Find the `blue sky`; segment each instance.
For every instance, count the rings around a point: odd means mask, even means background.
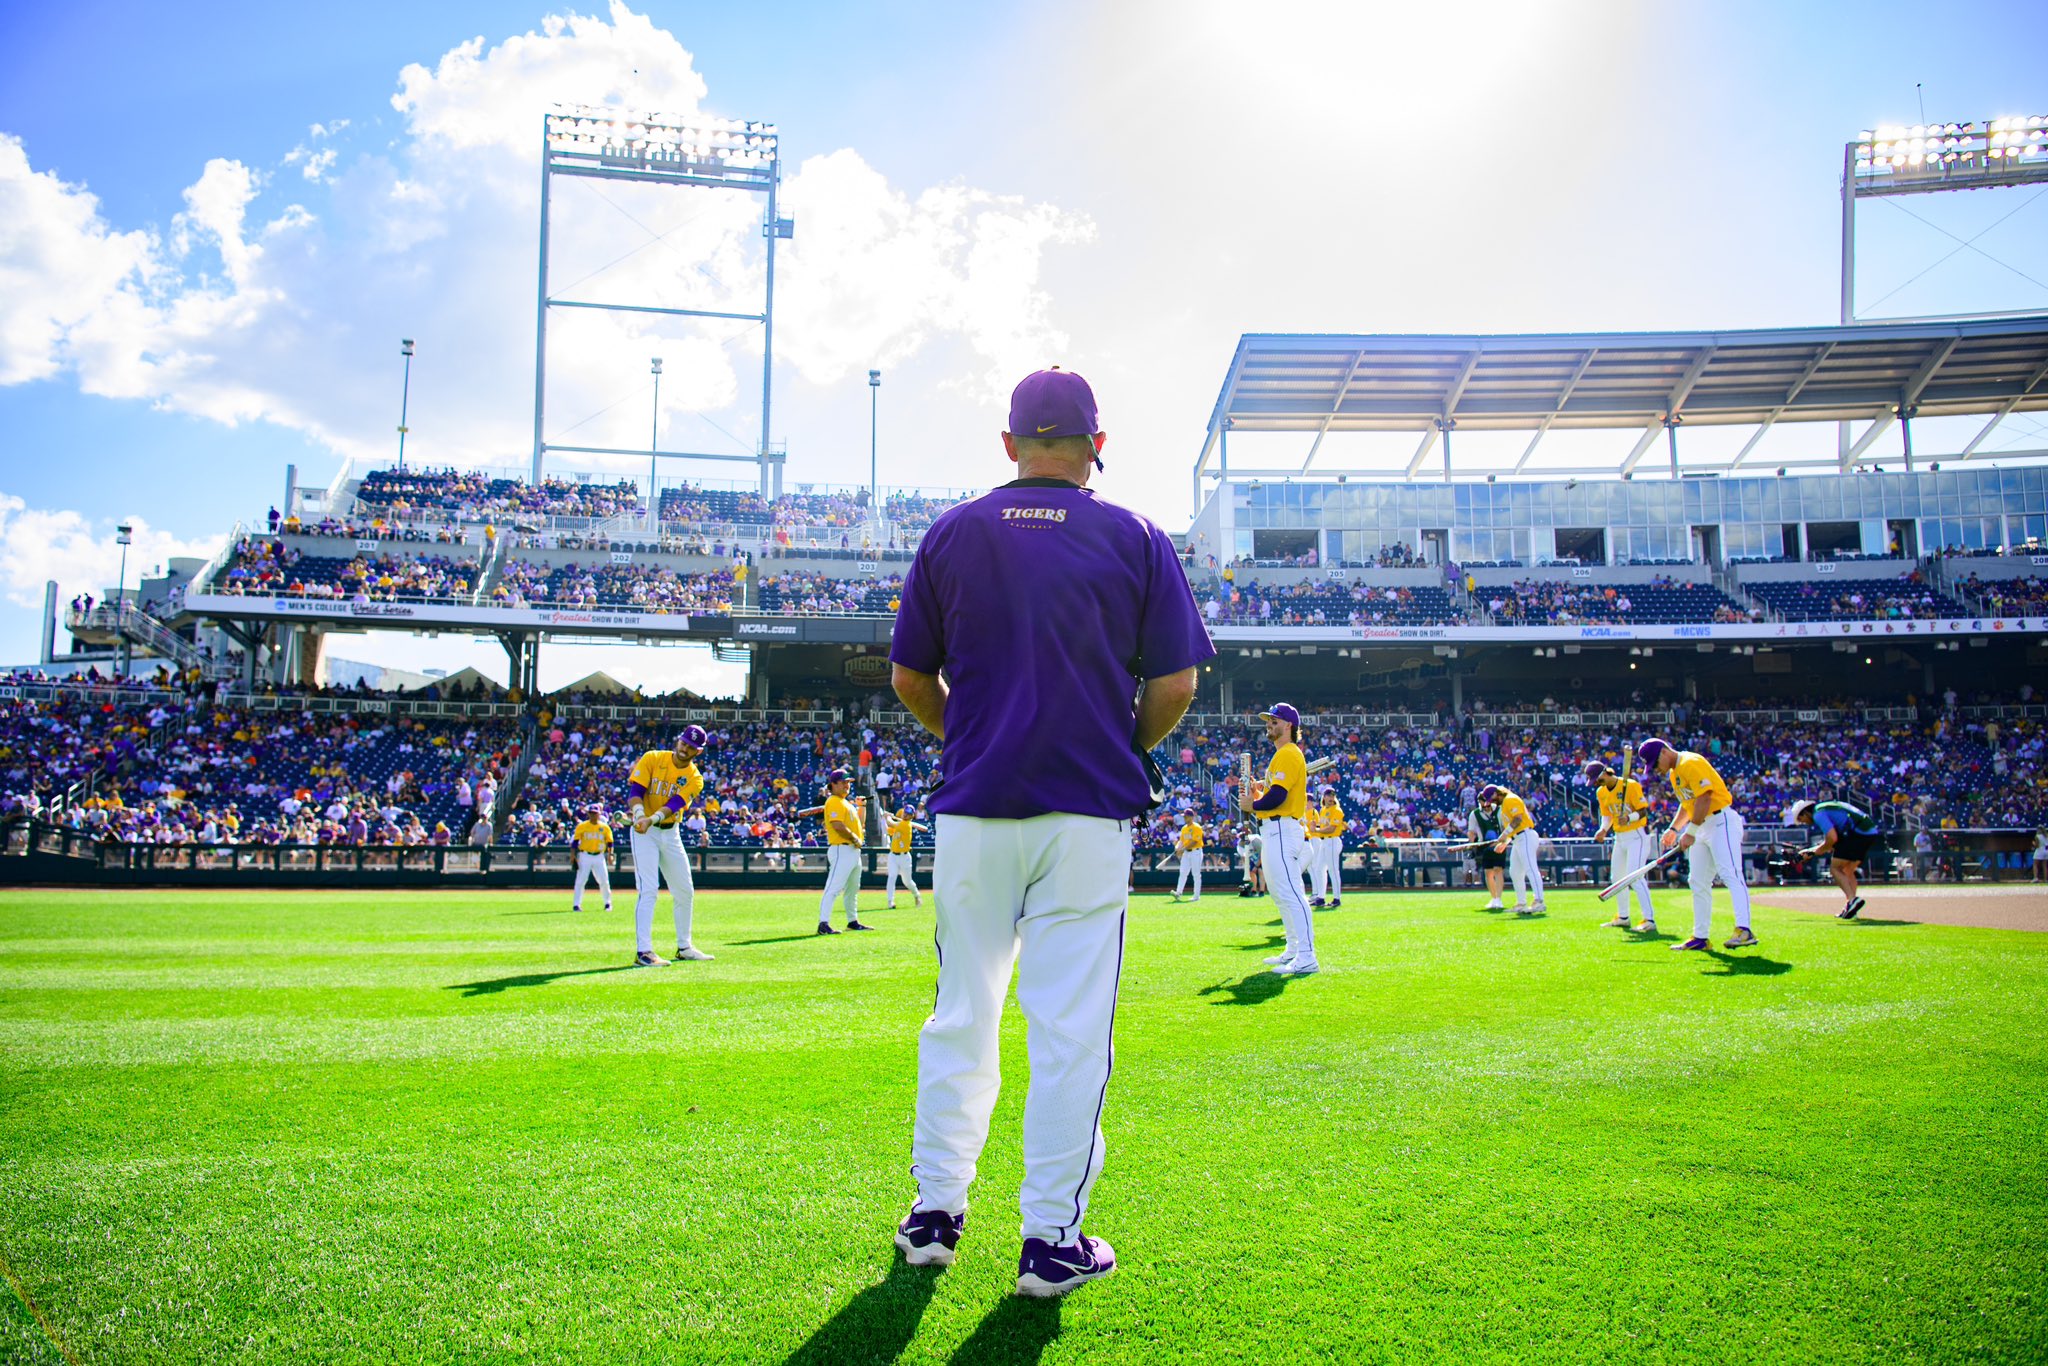
[[[1105,492],[1184,525],[1188,466],[1230,350],[1241,331],[1494,331],[1807,325],[1836,316],[1840,144],[1863,126],[1917,119],[1916,81],[1932,119],[2048,112],[2048,80],[2028,53],[2038,5],[1974,10],[1969,41],[1947,42],[1925,6],[1219,4],[644,6],[549,24],[547,6],[9,5],[0,25],[0,532],[0,662],[32,658],[43,580],[70,594],[112,579],[111,524],[138,517],[141,560],[202,546],[276,497],[287,461],[322,483],[346,455],[377,457],[395,442],[399,336],[417,337],[409,458],[463,464],[522,463],[530,436],[536,112],[552,99],[620,100],[779,122],[798,228],[778,294],[776,439],[789,442],[791,480],[856,483],[866,477],[867,366],[882,366],[883,482],[985,486],[1000,478],[1001,393],[1022,370],[1061,360],[1095,380],[1114,441]],[[735,450],[756,437],[756,330],[647,328],[564,332],[548,406],[592,445],[644,442],[646,355],[667,355],[664,442]],[[2048,204],[2004,191],[1865,207],[1862,299],[1885,314],[2048,306]],[[641,248],[588,286],[618,296],[747,300],[756,278],[745,205],[558,197],[557,284]],[[564,651],[562,670],[599,662],[652,682],[723,679],[702,657],[667,650],[618,658]],[[496,653],[448,642],[341,645],[335,653],[456,665]],[[2012,445],[2047,445],[2037,423],[2004,434]]]

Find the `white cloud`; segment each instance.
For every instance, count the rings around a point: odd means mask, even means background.
[[[23,608],[41,609],[46,581],[57,580],[62,601],[88,592],[98,596],[117,584],[122,551],[115,541],[114,529],[121,517],[93,520],[73,510],[31,509],[20,496],[0,492],[0,595]],[[144,572],[164,566],[171,557],[210,557],[225,540],[225,533],[195,540],[181,538],[153,526],[141,516],[129,516],[133,531],[126,562],[128,586],[133,587]]]
[[[0,384],[73,373],[81,389],[233,424],[258,419],[305,433],[345,455],[390,456],[401,335],[417,338],[408,455],[446,463],[522,464],[530,442],[538,132],[551,103],[591,103],[684,116],[708,110],[709,88],[678,38],[616,2],[605,16],[562,16],[494,45],[479,37],[400,73],[393,101],[405,128],[388,150],[342,162],[331,142],[348,121],[323,121],[284,160],[308,183],[308,203],[268,209],[266,176],[227,156],[208,161],[163,235],[109,226],[90,193],[33,170],[20,142],[0,141]],[[788,174],[785,198],[800,227],[778,258],[778,357],[814,385],[935,349],[985,389],[1063,346],[1038,274],[1048,250],[1090,240],[1085,218],[960,184],[916,191],[893,185],[851,149],[809,159]],[[751,392],[761,337],[757,325],[560,310],[550,315],[549,437],[591,446],[639,446],[646,440],[648,356],[664,356],[663,425],[696,448],[724,439],[692,414],[703,413],[742,450],[758,438]],[[558,180],[550,252],[554,293],[737,312],[759,309],[762,264],[759,198]]]

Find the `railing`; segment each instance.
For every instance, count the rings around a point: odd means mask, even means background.
[[[172,661],[185,668],[201,667],[211,676],[222,676],[227,667],[224,661],[215,660],[195,643],[178,634],[153,615],[133,602],[124,601],[116,604],[101,604],[87,611],[72,610],[67,617],[67,629],[75,634],[84,630],[114,633],[157,657]]]

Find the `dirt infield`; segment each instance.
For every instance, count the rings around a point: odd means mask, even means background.
[[[2048,885],[2016,883],[1993,886],[1872,885],[1863,889],[1868,903],[1859,918],[1878,920],[2048,932]],[[1831,887],[1754,887],[1751,896],[1759,904],[1833,916],[1842,907],[1842,895]]]

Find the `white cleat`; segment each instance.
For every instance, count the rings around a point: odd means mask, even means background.
[[[1277,975],[1290,976],[1302,976],[1311,975],[1319,971],[1319,962],[1313,958],[1300,958],[1276,967],[1274,971]]]
[[[1487,910],[1500,910],[1505,908],[1501,899],[1496,897],[1488,902],[1484,908]]]
[[[674,959],[681,961],[714,961],[714,956],[702,951],[693,945],[678,947]]]
[[[1281,954],[1267,957],[1263,959],[1264,964],[1275,966],[1291,963],[1295,956],[1291,950]]]

